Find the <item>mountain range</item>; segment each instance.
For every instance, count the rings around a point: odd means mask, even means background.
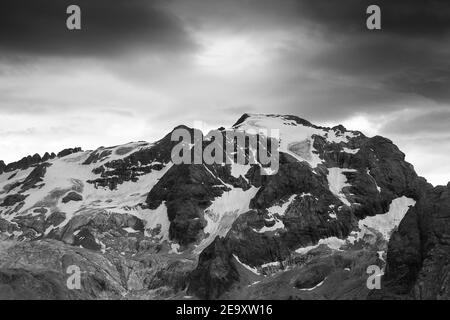
[[[342,126],[322,127],[295,116],[244,114],[232,127],[218,129],[225,134],[231,131],[253,132],[262,129],[279,129],[279,170],[273,175],[263,175],[259,164],[172,164],[171,153],[177,142],[171,139],[172,131],[155,143],[136,142],[84,152],[81,148],[70,148],[57,153],[36,154],[6,165],[0,160],[0,299],[450,299],[450,186],[434,186],[417,175],[412,165],[405,161],[405,156],[393,142],[381,136],[368,137],[358,131],[349,130]],[[68,289],[68,267],[74,265],[81,270],[81,289]],[[368,288],[369,266],[380,268],[380,288]],[[207,139],[201,142],[204,149],[208,143]],[[179,126],[186,129],[192,132],[197,129]]]

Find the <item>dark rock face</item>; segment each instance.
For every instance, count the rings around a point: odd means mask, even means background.
[[[3,242],[0,248],[0,297],[7,299],[50,299],[54,300],[69,299],[87,299],[118,298],[123,290],[119,274],[103,256],[81,249],[67,246],[57,241],[18,242]],[[66,283],[69,276],[66,271],[70,265],[78,266],[82,272],[81,290],[70,290]],[[13,261],[21,261],[16,263]]]
[[[4,161],[0,160],[0,173],[1,175],[4,171],[5,173],[6,165],[4,162]]]
[[[76,147],[57,153],[30,156],[9,165],[0,162],[3,186],[0,191],[0,297],[58,299],[165,298],[182,297],[187,293],[199,298],[288,299],[448,299],[450,287],[450,185],[434,188],[416,174],[404,155],[390,140],[378,136],[370,138],[340,126],[326,129],[294,116],[282,116],[282,125],[303,126],[302,130],[318,132],[305,139],[301,133],[288,144],[286,152],[280,152],[279,170],[275,175],[261,176],[260,166],[236,167],[226,164],[171,164],[171,151],[178,141],[171,141],[171,133],[154,144],[142,142],[94,150],[69,159],[60,159],[82,150]],[[392,201],[403,196],[414,199],[417,205],[410,209],[388,241],[375,230],[338,251],[318,242],[329,237],[342,242],[358,230],[360,219],[388,212]],[[366,267],[375,264],[386,268],[381,290],[370,292],[366,286]],[[82,291],[68,291],[65,282],[67,278],[66,268],[71,265],[80,266],[85,274]],[[226,198],[237,190],[256,190],[238,213],[230,202],[243,200]],[[50,165],[81,169],[63,173],[63,185],[52,185],[54,173]],[[252,115],[244,114],[233,127],[237,129],[251,120]],[[222,203],[233,208],[219,213],[221,208],[209,209],[212,203]],[[322,163],[312,167],[310,150]],[[387,250],[386,265],[379,255]],[[207,139],[201,145],[202,151],[212,141]],[[190,141],[193,153],[199,141]],[[101,189],[91,194],[85,191],[93,187]],[[306,254],[299,248],[314,247]],[[193,135],[194,130],[180,125]],[[247,160],[250,149],[245,145]],[[221,235],[214,239],[210,232]],[[220,127],[223,136],[228,131]]]
[[[55,227],[61,224],[66,218],[66,214],[62,212],[52,212],[47,219],[47,225],[49,226],[53,226]]]
[[[449,267],[450,263],[450,185],[426,189],[417,204],[402,221],[397,232],[393,234],[389,243],[386,271],[386,275],[383,279],[383,289],[380,293],[374,294],[372,298],[421,299],[450,299],[450,271]]]
[[[250,114],[244,113],[236,122],[233,126],[234,127],[236,127],[241,124],[247,119],[251,116],[248,115]]]
[[[83,150],[79,147],[75,147],[77,148],[68,148],[63,150],[59,152],[58,151],[57,157],[60,158],[79,152],[80,152]]]
[[[39,154],[34,154],[36,155],[24,157],[20,160],[19,161],[8,164],[4,170],[4,172],[9,172],[20,169],[21,170],[27,169],[31,166],[41,162],[42,160]]]
[[[65,213],[59,212],[55,212],[46,217],[46,212],[43,211],[47,209],[40,210],[34,210],[34,214],[20,215],[15,217],[12,221],[14,225],[18,226],[17,230],[23,231],[23,235],[19,236],[19,239],[34,239],[41,238],[45,231],[51,226],[56,227],[64,221],[66,216]]]
[[[306,165],[296,162],[291,162],[288,155],[287,158],[281,157],[280,168],[278,175],[263,177],[263,185],[252,201],[252,207],[258,209],[242,215],[236,220],[226,238],[230,242],[229,247],[244,263],[254,266],[273,261],[282,261],[290,256],[290,251],[299,247],[315,243],[320,239],[332,236],[344,238],[350,233],[352,224],[356,220],[351,211],[344,209],[338,214],[347,217],[347,221],[343,219],[329,221],[329,204],[338,204],[335,198],[323,184],[318,177],[311,172]],[[257,233],[252,230],[258,230],[267,225],[267,216],[264,209],[276,203],[281,199],[286,200],[294,194],[305,195],[296,197],[288,208],[284,216],[279,218],[285,226],[285,230],[271,233]],[[314,193],[308,194],[313,189]]]
[[[96,163],[102,159],[111,155],[112,154],[111,150],[104,150],[100,152],[92,152],[89,156],[84,162],[83,164],[85,165],[89,165],[95,163]]]
[[[60,241],[47,239],[24,242],[4,241],[0,242],[0,299],[50,299],[54,300],[67,299],[121,299],[125,297],[130,299],[146,297],[150,298],[170,296],[176,292],[185,288],[188,275],[194,267],[193,261],[177,260],[147,252],[125,257],[109,253],[104,254],[99,252],[66,244]],[[81,272],[81,288],[77,290],[69,290],[66,282],[69,278],[68,267],[78,267]],[[136,296],[131,291],[136,292]]]
[[[94,169],[93,173],[101,176],[98,179],[87,181],[97,187],[106,187],[113,191],[119,185],[127,181],[137,182],[140,176],[156,171],[162,170],[166,164],[170,162],[171,158],[171,150],[177,142],[171,141],[171,134],[168,134],[162,139],[150,147],[144,145],[140,149],[121,159],[108,162]],[[87,165],[96,163],[107,156],[111,155],[111,150],[106,149],[92,152],[83,164]],[[127,149],[121,148],[115,152],[127,154]]]
[[[6,196],[0,206],[7,207],[14,206],[14,205],[23,201],[27,198],[28,195],[23,195],[24,192],[37,187],[38,183],[42,182],[47,168],[51,165],[48,163],[41,163],[35,167],[32,171],[22,182],[18,182],[7,187],[7,191],[12,190],[20,186],[20,191],[16,194],[11,194]],[[12,176],[10,179],[14,177]]]
[[[71,290],[64,286],[64,281],[59,273],[48,271],[33,271],[21,269],[0,269],[0,300],[59,300],[76,299],[77,295]]]
[[[171,222],[169,231],[171,238],[183,245],[187,245],[197,240],[200,230],[204,229],[205,223],[203,216],[203,210],[211,204],[211,200],[222,194],[223,189],[215,186],[220,186],[221,182],[209,173],[207,169],[204,165],[180,165],[171,167],[164,176],[154,187],[150,192],[146,201],[150,208],[155,209],[160,206],[163,201],[166,202],[168,217]]]
[[[232,255],[230,250],[226,247],[227,243],[222,239],[216,238],[212,244],[201,253],[198,266],[194,272],[192,272],[190,279],[190,284],[188,290],[188,294],[194,294],[203,299],[212,299],[220,297],[221,294],[229,289],[233,283],[239,280],[239,275],[232,261]]]
[[[43,181],[43,176],[44,178],[47,168],[52,165],[48,163],[44,163],[37,165],[29,175],[24,181],[21,188],[22,192],[26,191],[32,188],[35,188],[38,183]]]
[[[378,259],[375,246],[363,247],[359,245],[340,251],[334,251],[322,245],[312,250],[305,255],[294,257],[288,261],[284,262],[284,270],[268,273],[267,277],[260,276],[256,278],[250,279],[244,273],[240,274],[240,282],[220,297],[224,299],[238,299],[251,300],[255,299],[296,300],[310,300],[315,299],[319,300],[366,299],[370,292],[366,285],[367,277],[366,269],[370,265],[378,265],[383,262]]]
[[[148,165],[144,166],[140,163],[141,167],[136,166],[136,167],[130,166],[126,159],[121,160],[113,161],[95,169],[92,171],[96,174],[100,174],[100,178],[93,180],[89,180],[88,182],[95,185],[95,187],[105,187],[111,190],[117,189],[117,186],[127,181],[137,182],[140,176],[147,174],[155,170],[158,171],[162,170],[165,167],[161,164]]]
[[[2,204],[0,204],[0,206],[6,207],[15,205],[15,204],[24,200],[27,197],[21,194],[12,194],[14,195],[9,195],[4,199]]]
[[[28,215],[15,217],[13,221],[19,225],[20,229],[26,232],[27,231],[34,231],[35,234],[40,234],[44,232],[46,228],[45,218],[45,214],[41,214],[37,216]]]
[[[312,288],[318,286],[326,277],[332,271],[334,266],[327,261],[323,261],[312,268],[309,268],[308,272],[300,275],[295,281],[295,287],[298,289],[303,290]]]
[[[51,160],[55,158],[56,158],[56,154],[53,152],[50,153],[46,152],[42,157],[41,161],[44,162],[49,161],[47,160]]]
[[[390,140],[380,137],[369,138],[359,135],[346,144],[359,151],[352,153],[344,153],[340,143],[329,144],[321,137],[316,136],[313,145],[320,155],[326,160],[327,166],[352,169],[345,175],[350,185],[348,197],[352,202],[357,202],[357,206],[346,206],[330,192],[327,179],[328,168],[321,164],[313,173],[308,165],[297,161],[287,154],[280,154],[280,169],[276,175],[261,177],[261,187],[251,204],[252,211],[241,215],[235,222],[220,246],[220,251],[227,251],[226,255],[212,252],[217,244],[211,244],[208,255],[199,260],[198,273],[194,272],[189,290],[207,298],[218,298],[232,285],[227,278],[226,284],[217,285],[217,281],[226,281],[210,278],[210,283],[216,283],[217,287],[215,291],[207,287],[202,289],[201,284],[207,286],[208,280],[198,278],[211,277],[211,272],[200,272],[213,265],[220,269],[228,269],[232,264],[232,254],[238,256],[241,262],[253,268],[271,262],[282,262],[290,259],[292,251],[297,248],[315,244],[321,239],[331,237],[345,239],[358,224],[359,219],[387,212],[393,199],[403,196],[419,199],[422,190],[429,187],[425,180],[417,176],[412,166],[404,161],[404,155]],[[297,195],[282,216],[276,218],[284,224],[284,230],[260,233],[254,231],[273,225],[264,209],[285,201],[292,195]],[[309,123],[292,118],[306,126],[314,126]],[[330,214],[336,215],[337,219],[330,219]],[[205,292],[214,293],[208,297]],[[344,132],[345,128],[335,127]]]
[[[72,191],[73,192],[69,192],[62,200],[63,203],[67,203],[71,201],[82,201],[83,199],[82,195],[79,194],[79,193]]]
[[[76,246],[80,246],[87,249],[96,251],[100,251],[101,250],[101,246],[98,242],[97,244],[95,237],[90,233],[89,229],[85,228],[83,228],[74,237],[73,245]]]
[[[172,166],[151,190],[148,195],[146,202],[150,209],[157,209],[164,201],[167,208],[168,216],[170,223],[169,235],[171,239],[183,246],[187,246],[197,242],[204,236],[203,230],[206,225],[204,217],[204,210],[209,206],[215,198],[220,197],[225,191],[230,191],[230,187],[239,188],[243,190],[247,190],[252,186],[259,186],[261,183],[261,177],[258,166],[252,166],[246,175],[247,181],[243,176],[236,177],[231,174],[231,166],[218,164],[209,165],[205,163],[200,164],[182,164]],[[201,150],[204,150],[212,141],[203,141]],[[248,142],[244,149],[246,158],[248,161],[249,147]],[[193,139],[194,137],[194,130],[182,127],[190,132]],[[169,155],[169,148],[164,148],[164,154]],[[178,142],[170,142],[171,149]],[[226,132],[223,130],[221,134],[225,137]],[[197,141],[192,141],[192,144],[201,143]],[[193,160],[193,150],[190,158]],[[225,138],[223,148],[225,149]]]
[[[8,221],[4,219],[0,218],[0,232],[6,232],[10,234],[15,231],[19,229],[17,225]]]
[[[7,165],[2,161],[0,159],[0,174],[4,173],[5,172],[10,172],[16,170],[24,170],[28,168],[36,165],[42,162],[46,162],[47,161],[55,158],[57,156],[53,153],[50,154],[46,152],[42,158],[39,154],[35,154],[32,156],[27,156],[16,162],[13,162]]]
[[[61,229],[54,230],[50,232],[48,237],[62,241],[69,244],[96,251],[105,250],[119,254],[126,252],[130,254],[135,254],[139,252],[141,248],[147,248],[145,243],[148,239],[144,236],[144,222],[140,219],[132,215],[125,214],[111,213],[101,211],[88,214],[78,215],[73,218]],[[54,217],[50,216],[47,220],[48,222],[62,219],[58,216]],[[132,234],[128,234],[127,228],[134,230]],[[149,242],[148,247],[155,247],[155,244]]]

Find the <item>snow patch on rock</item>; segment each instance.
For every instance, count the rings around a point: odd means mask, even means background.
[[[291,195],[289,199],[280,205],[276,205],[268,208],[267,210],[270,216],[276,215],[283,216],[288,208],[297,196],[298,195]]]
[[[248,171],[249,171],[251,167],[250,165],[246,165],[238,164],[233,161],[231,164],[231,175],[236,178],[239,178],[241,175],[248,183],[248,179],[245,176]]]
[[[223,237],[227,234],[235,220],[242,214],[250,210],[250,203],[260,188],[252,187],[245,191],[240,188],[232,188],[229,192],[224,192],[221,196],[216,198],[208,208],[204,212],[204,217],[207,222],[204,232],[209,235],[196,247],[195,252],[200,253],[205,248],[218,236]]]
[[[326,279],[325,277],[324,280],[323,280],[315,286],[311,288],[304,288],[298,290],[302,291],[311,291],[321,286],[322,286]]]
[[[351,154],[355,154],[361,149],[352,149],[344,147],[343,148],[343,152]]]
[[[369,217],[359,221],[359,228],[361,229],[361,233],[359,237],[363,236],[365,231],[367,228],[374,229],[381,233],[386,240],[388,241],[393,230],[396,229],[410,208],[414,206],[417,203],[414,199],[404,196],[394,199],[391,203],[389,209],[387,213]]]
[[[285,227],[283,222],[277,218],[274,217],[273,220],[275,220],[275,224],[269,227],[264,226],[264,227],[259,230],[254,230],[258,233],[273,232],[280,229],[284,229]]]
[[[321,245],[325,245],[329,247],[330,249],[339,251],[342,246],[346,243],[346,240],[340,239],[336,237],[329,237],[324,239],[320,239],[319,242],[315,245],[300,248],[294,251],[299,254],[305,254]]]
[[[257,275],[261,275],[260,274],[257,269],[258,268],[252,267],[251,267],[247,265],[240,261],[238,257],[237,256],[233,254],[233,256],[239,264],[240,264],[245,268],[253,273]]]
[[[258,230],[253,230],[258,233],[273,232],[280,229],[284,229],[285,228],[284,223],[278,217],[283,216],[290,205],[295,199],[298,195],[292,195],[289,199],[280,205],[277,205],[270,207],[267,209],[269,217],[268,222],[275,221],[273,225],[269,227],[265,226]]]
[[[148,209],[142,211],[136,216],[145,221],[146,235],[152,237],[151,232],[156,229],[159,229],[158,237],[163,241],[169,239],[169,231],[170,223],[167,212],[167,207],[164,201],[158,208],[154,210]]]
[[[344,193],[342,188],[352,186],[347,182],[347,178],[344,173],[349,172],[355,172],[358,170],[352,169],[332,168],[328,168],[328,173],[327,178],[329,186],[330,191],[337,197],[346,205],[349,206],[351,205]]]

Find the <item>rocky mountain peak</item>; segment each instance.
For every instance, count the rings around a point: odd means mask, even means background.
[[[343,298],[376,298],[365,286],[367,265],[375,265],[386,269],[385,288],[378,297],[394,295],[401,297],[434,297],[448,294],[436,291],[438,286],[447,285],[448,278],[436,276],[449,273],[444,264],[448,256],[448,239],[449,185],[435,188],[418,176],[401,151],[388,139],[379,136],[369,137],[341,126],[331,128],[318,126],[296,116],[245,114],[231,127],[220,132],[240,130],[269,134],[278,129],[279,169],[275,174],[261,175],[261,164],[218,163],[174,164],[170,155],[177,141],[172,141],[170,133],[154,143],[138,142],[86,151],[76,148],[65,149],[57,154],[33,155],[8,165],[0,161],[0,239],[11,244],[5,252],[0,246],[0,280],[12,277],[1,277],[4,266],[15,266],[11,258],[29,251],[18,277],[33,277],[36,265],[47,265],[48,276],[67,274],[59,266],[74,262],[97,273],[105,285],[97,286],[94,277],[86,280],[94,289],[80,292],[83,297],[140,297],[156,293],[157,297],[184,297],[184,293],[202,298]],[[43,248],[54,255],[32,253]],[[423,264],[433,271],[430,276],[422,269]],[[201,141],[202,151],[211,141]],[[419,279],[426,279],[427,286],[420,285]],[[191,131],[196,130],[185,126],[178,127]]]

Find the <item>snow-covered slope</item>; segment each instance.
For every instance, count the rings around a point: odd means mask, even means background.
[[[328,128],[315,126],[306,121],[298,122],[293,117],[289,116],[250,114],[241,122],[234,126],[235,129],[243,130],[250,133],[258,132],[279,139],[279,151],[289,154],[301,161],[307,162],[312,168],[316,168],[319,164],[323,164],[324,160],[320,156],[318,151],[314,146],[314,136],[322,137],[329,143],[340,143],[347,144],[349,140],[362,134],[356,131],[348,131],[341,127]],[[347,152],[352,149],[343,147],[342,151]]]
[[[171,140],[170,133],[155,143],[139,142],[87,151],[68,149],[55,155],[29,157],[20,162],[1,167],[0,176],[0,238],[11,240],[41,240],[51,238],[72,246],[86,248],[107,256],[124,259],[133,264],[138,257],[157,256],[156,261],[176,261],[177,277],[192,272],[191,293],[200,296],[208,283],[221,283],[224,279],[212,279],[216,268],[233,274],[233,265],[239,265],[238,270],[253,270],[252,274],[265,279],[284,270],[291,269],[313,252],[322,248],[338,254],[363,247],[376,253],[385,251],[391,234],[417,200],[419,179],[410,165],[404,161],[404,156],[392,142],[382,137],[368,137],[340,126],[330,128],[317,126],[295,116],[245,114],[234,126],[223,131],[242,130],[250,134],[267,135],[279,141],[279,170],[273,175],[262,175],[258,164],[190,164],[174,165],[171,160],[171,151],[177,142]],[[331,278],[324,275],[322,286],[310,285],[305,292],[321,291]],[[233,284],[237,277],[230,276]]]

